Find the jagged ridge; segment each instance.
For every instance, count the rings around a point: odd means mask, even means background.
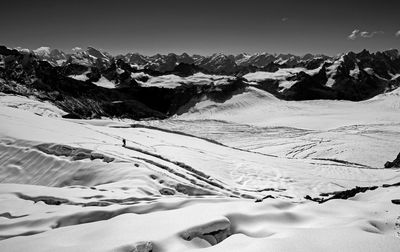
[[[280,99],[291,100],[330,99],[341,99],[357,101],[368,99],[374,96],[394,89],[400,86],[400,55],[398,50],[371,53],[365,50],[359,53],[352,52],[336,57],[308,54],[301,57],[289,54],[270,54],[266,53],[250,55],[246,54],[233,55],[215,54],[211,56],[189,55],[185,53],[181,55],[174,54],[147,56],[131,53],[114,57],[91,47],[71,54],[66,54],[60,50],[43,47],[33,51],[11,49],[0,45],[0,91],[28,96],[32,95],[44,100],[48,100],[69,113],[68,118],[124,117],[138,119],[151,117],[164,118],[187,109],[201,99],[208,98],[222,103],[233,95],[244,91],[245,87],[252,86],[270,92]],[[174,84],[173,88],[166,88],[162,84],[169,77]],[[160,78],[160,85],[148,86],[155,78]],[[225,75],[218,78],[214,75]]]

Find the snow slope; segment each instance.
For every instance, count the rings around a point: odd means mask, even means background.
[[[360,102],[321,100],[296,102],[279,100],[267,92],[250,87],[247,92],[235,96],[224,103],[217,103],[207,100],[198,103],[192,110],[165,123],[152,122],[153,126],[162,127],[212,139],[233,147],[261,153],[291,158],[312,158],[333,159],[365,165],[371,167],[381,167],[386,161],[396,156],[400,148],[400,119],[398,115],[400,111],[400,89],[380,95],[366,101]],[[200,128],[196,127],[200,122],[204,126]]]
[[[115,162],[136,162],[140,160],[149,167],[163,173],[171,171],[164,167],[153,168],[154,164],[167,167],[190,184],[193,175],[204,190],[220,191],[224,195],[235,195],[248,194],[254,197],[260,196],[257,191],[266,188],[285,188],[285,195],[302,198],[305,194],[315,194],[349,188],[359,185],[370,185],[396,180],[398,174],[391,170],[363,169],[356,165],[344,165],[333,161],[315,160],[297,160],[263,155],[239,150],[213,143],[199,138],[152,129],[140,128],[119,128],[98,126],[36,116],[29,113],[10,108],[2,108],[2,121],[8,122],[1,125],[1,134],[3,153],[14,158],[3,160],[2,167],[11,167],[2,171],[3,182],[32,183],[42,185],[69,185],[75,180],[80,181],[81,185],[85,185],[93,180],[92,176],[100,172],[104,164],[101,159],[89,160],[98,154],[115,159]],[[46,175],[55,180],[59,176],[64,180],[53,183],[45,182]],[[82,176],[89,181],[76,176],[77,170],[81,171],[82,167],[94,167],[82,172]],[[128,148],[122,148],[121,138],[126,138]],[[116,182],[128,174],[124,173],[120,178],[115,172],[116,179],[109,182]],[[62,168],[64,163],[75,168]],[[93,168],[95,174],[85,173]],[[318,178],[311,177],[310,174],[318,174]],[[113,161],[105,167],[114,166]],[[29,160],[29,162],[19,161],[15,160]]]
[[[321,68],[322,67],[311,70],[307,70],[306,68],[297,67],[295,68],[281,68],[275,72],[271,72],[259,71],[253,73],[249,73],[243,76],[243,78],[244,78],[251,82],[255,82],[255,83],[267,80],[278,80],[279,82],[280,91],[282,91],[286,89],[288,89],[292,86],[298,81],[294,80],[287,80],[291,78],[289,77],[293,77],[297,74],[301,72],[305,72],[307,74],[312,76],[313,75],[317,74],[321,69]]]
[[[231,76],[219,75],[212,75],[200,73],[194,73],[196,74],[186,77],[181,77],[173,74],[158,76],[152,77],[154,76],[149,76],[149,80],[145,82],[138,81],[142,86],[147,87],[155,86],[158,87],[170,88],[174,88],[178,87],[182,85],[208,85],[212,83],[215,85],[221,85],[228,84],[230,80],[235,78]],[[141,77],[141,75],[134,75],[138,77]]]
[[[397,90],[387,94],[377,96],[370,100],[359,102],[328,100],[296,101],[289,101],[279,100],[271,94],[262,90],[253,87],[249,87],[246,92],[235,96],[223,103],[219,103],[209,100],[205,100],[198,103],[188,112],[175,118],[185,120],[204,120],[202,119],[221,120],[236,123],[267,127],[281,126],[308,129],[333,129],[344,126],[361,124],[365,125],[376,124],[396,124],[400,123],[400,117],[394,115],[400,112],[400,103]]]
[[[97,81],[92,83],[98,86],[100,86],[106,88],[112,89],[116,87],[115,83],[114,83],[103,76],[101,76],[101,78]]]
[[[334,159],[340,161],[360,164],[368,167],[381,168],[386,161],[391,160],[398,154],[400,147],[400,128],[399,124],[390,124],[352,125],[326,130],[311,130],[280,126],[272,127],[260,127],[244,124],[212,120],[170,120],[166,121],[156,121],[146,122],[147,125],[185,133],[214,140],[232,147],[255,152],[283,157],[301,159],[307,158],[312,159]]]
[[[240,94],[221,104],[204,101],[197,104],[195,110],[169,121],[142,122],[103,120],[71,120],[45,116],[52,113],[35,114],[37,106],[47,108],[49,104],[18,97],[0,98],[0,251],[241,251],[368,251],[397,251],[400,246],[400,206],[390,202],[398,198],[400,186],[382,187],[383,184],[394,184],[400,181],[399,169],[385,169],[371,163],[368,152],[354,150],[351,143],[363,139],[360,145],[387,151],[376,162],[382,163],[394,155],[396,142],[385,149],[384,145],[399,132],[397,112],[398,91],[360,103],[332,101],[328,104],[321,101],[305,102],[284,102],[263,91],[249,87],[248,92]],[[354,132],[362,132],[362,126],[368,131],[354,138],[343,138],[344,153],[362,158],[362,152],[367,163],[320,159],[305,154],[307,148],[297,154],[283,154],[291,146],[323,137],[332,139]],[[318,198],[320,194],[349,189],[357,186],[380,186],[375,190],[371,190],[346,200],[331,200],[322,204],[306,200],[305,195]],[[319,120],[331,118],[340,128],[325,127]],[[355,113],[363,110],[359,107],[370,108],[370,114],[357,117]],[[264,127],[275,123],[279,132]],[[313,123],[317,124],[311,129],[298,129]],[[128,141],[126,147],[121,146],[123,137]]]
[[[32,97],[28,98],[29,97],[11,95],[5,94],[0,92],[0,105],[8,107],[17,108],[20,110],[24,110],[29,111],[37,115],[49,117],[61,117],[67,113],[63,111],[57,107],[48,102],[43,102],[39,101]]]
[[[101,76],[99,80],[95,82],[91,82],[94,84],[101,87],[112,89],[116,87],[115,83],[114,83],[103,76]],[[86,72],[80,75],[70,75],[69,77],[74,79],[82,81],[86,81],[89,80],[89,76],[88,78],[87,75],[88,72]]]
[[[85,72],[85,73],[78,75],[69,75],[68,77],[72,78],[76,80],[82,81],[86,81],[90,78],[88,76],[87,78],[87,73],[89,72]]]

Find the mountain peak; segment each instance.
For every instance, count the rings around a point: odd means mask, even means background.
[[[95,47],[87,47],[86,53],[87,53],[91,56],[96,57],[94,58],[107,59],[107,56],[99,50],[94,48]]]
[[[51,48],[46,46],[41,46],[43,47],[40,47],[32,51],[37,55],[40,56],[46,56],[50,55]]]

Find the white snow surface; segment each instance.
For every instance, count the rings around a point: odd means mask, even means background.
[[[103,76],[101,76],[101,77],[97,82],[93,82],[93,84],[106,88],[112,89],[116,87],[115,83],[114,83]]]
[[[95,82],[91,82],[94,84],[101,87],[112,89],[116,87],[116,84],[113,82],[109,80],[103,76],[101,76],[99,80]],[[86,81],[90,78],[87,77],[87,73],[89,72],[86,72],[80,75],[71,75],[67,77],[69,77],[75,79],[75,80]]]
[[[67,113],[50,103],[46,101],[46,102],[39,101],[32,97],[28,97],[11,95],[5,94],[0,92],[0,105],[8,107],[17,108],[20,110],[24,110],[28,111],[37,115],[49,117],[61,117]]]
[[[248,73],[242,77],[246,79],[250,82],[255,82],[255,83],[267,80],[278,80],[279,82],[280,91],[282,91],[286,89],[288,89],[296,83],[296,81],[291,80],[287,80],[291,77],[292,77],[301,72],[305,72],[307,74],[312,76],[313,75],[317,74],[321,69],[321,68],[322,67],[311,70],[309,70],[305,68],[298,67],[296,68],[281,68],[275,72],[269,72],[259,71],[252,73]]]
[[[50,47],[46,47],[44,46],[45,47],[40,47],[32,51],[37,55],[42,56],[48,56],[50,53],[50,49],[51,51]]]
[[[350,71],[349,75],[354,78],[357,78],[360,72],[360,70],[357,64],[353,70],[350,70]]]
[[[68,77],[72,78],[76,80],[82,81],[86,81],[90,78],[87,77],[87,73],[89,72],[85,72],[85,73],[78,75],[69,75]]]
[[[398,89],[390,93],[378,96],[366,101],[358,102],[331,100],[295,101],[286,101],[278,99],[269,93],[254,87],[249,87],[245,92],[234,96],[230,99],[223,103],[219,103],[209,100],[205,100],[198,103],[188,112],[177,117],[183,120],[201,120],[205,119],[220,120],[243,124],[247,124],[264,127],[274,127],[281,126],[308,129],[333,129],[350,125],[365,124],[396,124],[400,123],[400,117],[396,116],[400,111],[400,101],[397,94]]]
[[[145,82],[138,81],[141,85],[145,87],[149,87],[153,86],[167,88],[174,88],[178,87],[182,85],[208,85],[212,83],[215,85],[223,85],[228,83],[236,77],[221,75],[212,75],[201,73],[194,73],[196,74],[186,77],[181,77],[173,74],[158,76],[152,77],[154,76],[147,76],[151,78]],[[135,76],[140,77],[143,75],[136,74]]]
[[[243,76],[243,77],[249,81],[253,82],[262,81],[267,79],[280,80],[286,80],[286,78],[294,75],[302,71],[308,71],[304,68],[303,68],[297,67],[299,68],[280,68],[278,71],[274,72],[268,72],[260,71],[252,73],[249,73]]]
[[[400,169],[383,169],[384,162],[394,159],[400,148],[399,89],[364,102],[322,101],[286,102],[255,88],[249,88],[246,92],[234,96],[223,104],[205,100],[197,104],[192,111],[168,120],[143,122],[107,120],[70,120],[53,117],[60,111],[46,103],[28,98],[5,95],[0,95],[0,251],[266,251],[398,251],[400,244],[400,206],[390,201],[400,198],[400,186],[382,187],[382,184],[400,183]],[[356,186],[379,186],[374,190],[368,190],[346,200],[334,199],[321,204],[303,199],[307,195],[317,198],[321,194],[350,189]],[[128,141],[126,147],[121,146],[123,137]],[[256,204],[255,200],[270,196]]]

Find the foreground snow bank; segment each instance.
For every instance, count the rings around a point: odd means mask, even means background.
[[[332,200],[322,204],[311,202],[299,204],[284,200],[267,199],[260,203],[248,200],[206,199],[186,199],[172,198],[134,204],[128,206],[117,204],[106,206],[84,206],[63,204],[51,205],[42,201],[35,203],[15,196],[15,190],[26,195],[49,194],[61,194],[50,188],[36,188],[32,186],[20,187],[11,184],[0,186],[1,206],[9,215],[1,220],[2,229],[1,233],[3,237],[14,232],[24,230],[27,236],[15,237],[0,241],[0,251],[153,251],[157,250],[168,251],[223,251],[263,251],[267,250],[281,251],[397,251],[400,245],[399,232],[400,219],[398,206],[389,202],[392,198],[398,196],[399,187],[382,188],[364,193],[348,200]],[[104,195],[111,196],[112,191],[98,191],[90,189],[65,189],[62,196],[72,201],[79,197],[88,199],[90,194],[94,196]],[[29,235],[34,230],[39,234]]]

